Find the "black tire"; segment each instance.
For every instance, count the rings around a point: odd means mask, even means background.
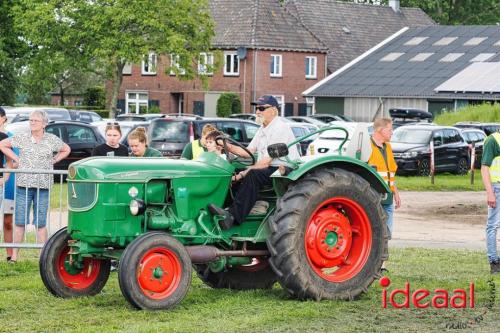
[[[109,277],[110,271],[110,260],[87,258],[84,259],[84,266],[82,270],[75,266],[71,266],[68,262],[68,242],[71,238],[66,227],[52,235],[42,249],[39,262],[40,274],[43,282],[47,289],[53,294],[58,297],[67,298],[83,296],[92,296],[98,294],[104,287]]]
[[[264,289],[270,289],[277,281],[277,277],[269,263],[267,258],[265,259],[256,258],[255,260],[263,260],[253,265],[227,267],[224,271],[218,272],[212,272],[207,264],[198,264],[194,265],[196,271],[198,276],[204,283],[213,288],[220,289],[245,290]]]
[[[417,176],[429,176],[430,174],[430,164],[428,160],[427,159],[423,159],[418,162]]]
[[[284,196],[277,202],[277,210],[270,224],[271,234],[267,242],[271,255],[270,262],[278,277],[280,284],[291,294],[300,299],[337,299],[352,300],[367,290],[373,281],[380,276],[381,263],[388,258],[387,245],[388,238],[385,212],[380,204],[381,196],[371,188],[369,183],[361,177],[349,171],[335,168],[314,170],[290,186]],[[330,267],[330,262],[338,262]]]
[[[131,305],[139,309],[156,310],[170,309],[179,303],[186,295],[190,285],[192,271],[190,258],[184,246],[176,239],[162,232],[149,232],[138,237],[127,246],[120,261],[118,278],[121,291],[123,295]]]
[[[462,157],[458,160],[456,172],[455,173],[459,175],[465,175],[467,174],[469,170],[469,166],[467,158],[463,157]]]

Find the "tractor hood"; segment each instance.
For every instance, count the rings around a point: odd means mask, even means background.
[[[171,179],[185,177],[218,177],[231,175],[235,168],[225,160],[212,153],[203,153],[197,161],[162,158],[113,157],[93,157],[81,160],[70,165],[69,170],[69,178],[73,181],[102,181],[125,182],[138,182],[147,181],[150,179]]]

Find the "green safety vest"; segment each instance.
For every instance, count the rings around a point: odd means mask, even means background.
[[[490,173],[490,178],[492,183],[500,183],[500,156],[496,156],[493,160],[491,165],[489,169]],[[496,132],[491,135],[495,138],[495,139],[498,145],[500,146],[500,132]]]

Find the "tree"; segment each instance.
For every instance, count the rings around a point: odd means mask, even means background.
[[[91,1],[71,0],[19,0],[19,4],[16,8],[19,26],[23,28],[29,41],[41,45],[50,51],[60,51],[70,58],[81,63],[91,64],[104,70],[105,77],[111,81],[111,96],[108,107],[113,117],[116,110],[117,99],[122,80],[122,71],[126,63],[139,63],[151,52],[160,55],[174,54],[178,56],[179,67],[166,68],[178,74],[183,70],[183,75],[178,75],[182,79],[191,79],[197,76],[196,65],[200,53],[210,51],[210,41],[214,34],[214,27],[210,14],[207,0],[169,0],[159,1],[137,0],[95,0]]]

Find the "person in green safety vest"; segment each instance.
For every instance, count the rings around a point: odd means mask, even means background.
[[[203,126],[201,138],[193,141],[185,146],[183,151],[181,155],[181,158],[194,160],[198,158],[204,151],[207,151],[204,144],[204,141],[207,135],[211,132],[217,130],[215,126],[211,124],[207,124]]]

